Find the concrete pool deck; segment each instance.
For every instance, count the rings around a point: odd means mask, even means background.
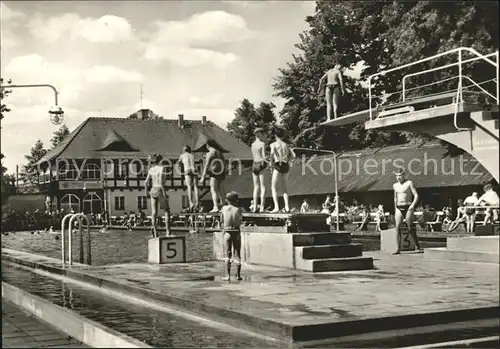
[[[101,266],[74,265],[63,269],[60,260],[9,249],[2,249],[2,259],[66,276],[92,285],[148,300],[166,303],[193,313],[252,329],[257,332],[296,341],[305,341],[366,332],[401,329],[417,325],[421,326],[498,316],[499,298],[499,264],[453,262],[424,259],[422,254],[409,253],[396,256],[375,252],[365,252],[366,256],[374,257],[375,270],[348,272],[333,272],[318,274],[278,268],[252,265],[242,269],[243,282],[222,282],[223,264],[217,261],[166,265],[128,264]]]

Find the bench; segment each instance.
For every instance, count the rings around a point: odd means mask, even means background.
[[[442,232],[442,221],[444,217],[444,212],[440,211],[438,211],[436,215],[436,220],[432,222],[426,222],[426,229],[427,231],[436,232]]]

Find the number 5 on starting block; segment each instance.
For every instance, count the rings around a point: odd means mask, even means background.
[[[148,262],[155,264],[180,263],[186,262],[186,248],[185,239],[184,235],[179,237],[161,237],[149,239],[148,244]]]

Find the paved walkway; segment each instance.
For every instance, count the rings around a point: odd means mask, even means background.
[[[89,347],[42,322],[42,321],[29,315],[15,305],[3,299],[2,300],[2,348],[39,348],[43,347],[48,348],[87,348]]]
[[[240,282],[222,282],[223,262],[207,262],[163,265],[133,264],[98,266],[75,265],[71,268],[102,279],[116,280],[121,283],[222,308],[293,326],[374,318],[382,316],[398,316],[494,306],[499,304],[499,264],[454,262],[424,259],[422,254],[404,254],[397,256],[376,252],[363,253],[374,258],[375,270],[313,274],[299,271],[261,266],[242,267],[244,281]],[[2,248],[2,255],[60,267],[60,260]]]

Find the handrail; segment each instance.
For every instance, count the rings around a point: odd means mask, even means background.
[[[373,74],[369,76],[367,81],[369,90],[369,114],[370,120],[373,120],[372,95],[371,91],[372,89],[372,78],[383,75],[419,64],[447,55],[455,53],[459,53],[459,76],[461,81],[462,73],[462,51],[466,51],[475,55],[479,57],[485,61],[496,67],[497,71],[497,97],[499,92],[498,83],[499,66],[498,57],[498,52],[496,52],[497,61],[496,63],[490,59],[486,56],[481,54],[475,50],[471,48],[465,47],[460,47],[445,52],[410,63],[397,67]],[[458,90],[460,98],[462,97],[462,92]]]
[[[88,244],[87,245],[87,264],[91,264],[91,244],[90,223],[88,218],[85,214],[81,213],[74,214],[70,213],[65,216],[62,221],[61,227],[61,231],[62,263],[64,268],[66,263],[65,248],[65,223],[67,218],[70,218],[69,222],[68,237],[68,259],[69,265],[72,265],[72,243],[73,223],[75,219],[78,219],[79,228],[80,246],[80,263],[84,263],[83,252],[83,238],[82,229],[83,231],[82,219],[84,219],[87,225]]]
[[[496,100],[497,100],[497,104],[498,102],[497,98],[480,86],[481,85],[477,83],[469,77],[465,75],[462,77],[465,78],[469,80],[474,85],[469,85],[463,88],[464,89],[472,86],[476,86],[477,87],[486,94]]]
[[[454,62],[456,63],[451,63],[446,65],[433,68],[422,71],[409,74],[405,75],[402,80],[403,101],[405,101],[406,79],[410,77],[421,75],[426,73],[445,69],[456,66],[460,64],[459,62]],[[463,64],[475,61],[482,59],[481,57],[475,57],[464,61],[462,61],[462,65]],[[484,57],[496,56],[498,52],[496,52],[485,55]]]

